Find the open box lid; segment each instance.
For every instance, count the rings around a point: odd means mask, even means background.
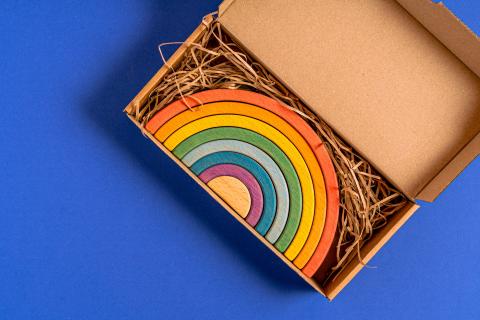
[[[388,179],[410,198],[432,201],[480,152],[480,40],[442,5],[433,3],[429,0],[261,0],[225,0],[219,8],[219,19],[227,32],[243,46],[370,162]]]

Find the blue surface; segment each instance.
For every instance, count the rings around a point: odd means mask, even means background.
[[[480,225],[480,159],[475,160],[433,204],[425,204],[371,262],[379,268],[364,270],[332,304],[319,296],[230,216],[138,131],[120,111],[162,64],[155,46],[162,41],[183,40],[197,25],[204,14],[214,10],[219,1],[106,1],[23,1],[3,0],[0,4],[0,99],[1,103],[0,124],[0,319],[130,319],[215,318],[228,315],[228,319],[262,318],[331,319],[441,318],[469,319],[480,318],[480,239],[478,232]],[[476,32],[480,34],[480,4],[477,0],[451,1],[446,4]]]

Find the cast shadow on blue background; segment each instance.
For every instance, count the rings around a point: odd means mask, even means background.
[[[178,4],[163,4],[157,1],[146,1],[153,15],[149,25],[145,26],[146,33],[139,35],[139,41],[131,44],[131,49],[111,58],[111,64],[107,66],[104,78],[92,90],[84,104],[86,116],[93,121],[114,144],[133,162],[154,178],[162,188],[168,192],[170,196],[185,204],[186,208],[183,212],[172,212],[172,214],[190,214],[192,219],[199,221],[208,231],[219,238],[221,242],[241,258],[254,272],[258,272],[271,286],[288,291],[308,291],[312,289],[268,249],[232,217],[180,168],[150,141],[146,139],[122,111],[153,74],[152,70],[156,71],[161,63],[161,57],[152,45],[161,41],[181,41],[198,25],[190,23],[188,8],[201,12],[212,12],[217,4],[186,1],[184,5],[187,9],[185,13],[178,12]],[[172,25],[177,25],[184,14],[189,22],[172,34]],[[177,15],[164,15],[159,20],[157,12],[173,12],[175,8]],[[166,49],[168,56],[176,49],[171,47]],[[158,215],[158,223],[162,224],[162,217]],[[163,206],[159,197],[158,206]]]

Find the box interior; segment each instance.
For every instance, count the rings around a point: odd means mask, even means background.
[[[232,215],[236,219],[252,232],[252,234],[268,247],[294,271],[316,290],[323,295],[330,299],[334,298],[362,268],[363,264],[356,259],[354,259],[348,263],[343,271],[333,280],[328,282],[324,285],[326,273],[319,272],[312,278],[307,277],[287,259],[281,254],[267,241],[256,233],[255,230],[242,219],[219,197],[199,179],[180,161],[176,157],[148,132],[143,133],[148,137],[166,154],[181,167]],[[174,53],[168,61],[152,78],[130,103],[125,109],[128,116],[141,130],[143,125],[136,120],[133,115],[138,107],[144,104],[152,90],[161,82],[163,78],[170,70],[168,66],[175,66],[179,64],[190,44],[196,42],[203,34],[206,28],[205,24],[201,24],[191,35],[179,49]],[[396,213],[394,218],[390,221],[362,248],[361,253],[363,258],[363,263],[367,263],[368,261],[413,213],[419,207],[412,202],[408,202],[403,209]],[[211,23],[212,19],[209,15],[205,21],[207,24]],[[323,268],[327,268],[329,264],[325,264]]]
[[[434,2],[431,0],[395,0],[399,3],[427,29],[478,76],[480,76],[480,38],[461,21],[441,2]]]
[[[341,136],[367,159],[388,179],[411,199],[416,198],[432,181],[438,184],[423,197],[430,201],[478,154],[480,125],[480,79],[474,72],[395,0],[346,1],[332,0],[317,1],[301,0],[262,1],[248,0],[233,0],[222,5],[219,19],[225,29],[237,41],[333,128]],[[403,5],[417,11],[417,15],[425,14],[409,1],[403,0]],[[425,22],[435,29],[436,23],[426,14]],[[462,50],[461,43],[452,43],[457,51]],[[448,166],[455,162],[457,171]]]

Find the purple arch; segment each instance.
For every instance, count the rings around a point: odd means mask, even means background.
[[[209,168],[202,172],[198,177],[205,183],[207,183],[215,178],[222,176],[230,176],[238,179],[244,184],[249,192],[251,199],[251,205],[245,221],[254,227],[258,222],[261,216],[263,208],[263,194],[260,185],[251,173],[242,167],[231,164],[220,164]]]

